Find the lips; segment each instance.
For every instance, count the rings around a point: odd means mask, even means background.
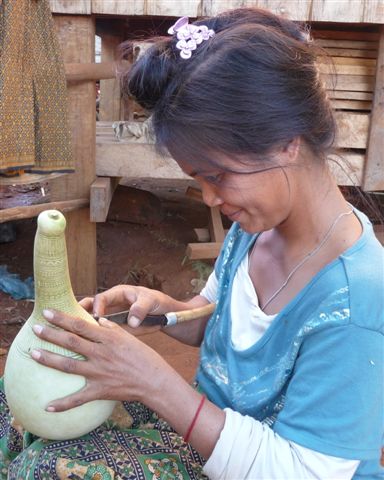
[[[240,215],[242,211],[242,209],[238,209],[240,210],[233,211],[231,212],[222,210],[222,214],[228,217],[230,220],[235,221]]]

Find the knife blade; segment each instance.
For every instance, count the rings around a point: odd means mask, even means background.
[[[147,315],[141,324],[141,326],[154,326],[159,325],[165,327],[192,320],[204,317],[212,314],[216,306],[216,303],[211,303],[202,307],[186,310],[157,315]],[[125,310],[118,312],[109,314],[105,314],[98,317],[94,316],[96,320],[101,317],[106,318],[119,324],[127,323],[127,318],[130,310]]]

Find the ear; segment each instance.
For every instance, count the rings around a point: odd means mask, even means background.
[[[294,162],[297,158],[298,157],[301,145],[301,139],[299,136],[295,137],[284,147],[283,152],[287,155],[288,159],[290,162]]]

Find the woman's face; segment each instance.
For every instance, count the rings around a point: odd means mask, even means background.
[[[242,163],[222,156],[214,158],[216,165],[196,170],[186,164],[179,163],[183,170],[197,181],[201,187],[204,202],[210,207],[218,206],[223,214],[233,221],[238,222],[243,230],[252,233],[269,230],[279,225],[287,219],[291,206],[291,188],[290,169],[284,168],[286,165],[283,153],[282,156],[259,164]]]

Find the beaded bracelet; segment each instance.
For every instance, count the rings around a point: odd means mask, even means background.
[[[187,444],[193,429],[196,423],[198,417],[201,411],[205,401],[206,398],[203,394],[195,414],[189,427],[185,436],[184,435],[184,440]]]

